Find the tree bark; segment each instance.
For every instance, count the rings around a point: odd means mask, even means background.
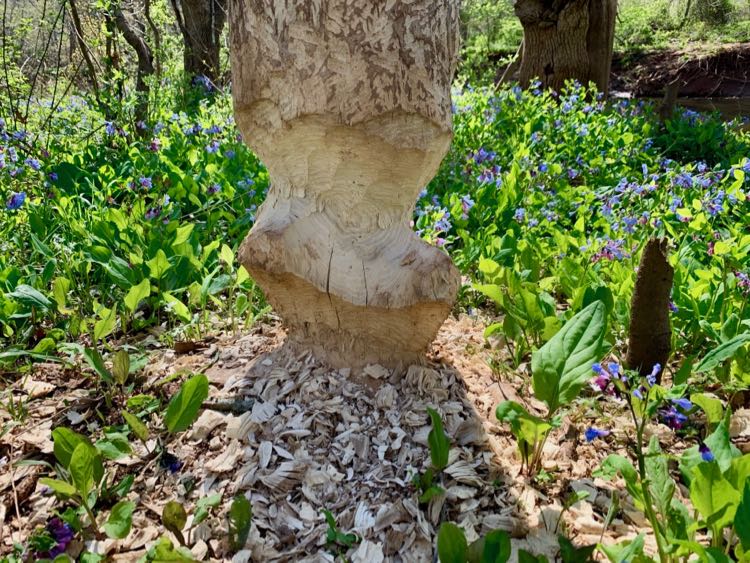
[[[259,211],[256,223],[241,247],[238,256],[287,325],[290,344],[313,352],[332,366],[361,367],[371,362],[393,367],[419,362],[452,307],[460,277],[446,254],[419,239],[409,226],[417,194],[430,181],[450,144],[452,123],[450,89],[458,53],[458,0],[431,1],[425,0],[293,0],[282,4],[271,0],[230,0],[230,29],[235,117],[244,137],[268,168],[273,181],[266,200]]]
[[[135,22],[132,26],[120,8],[116,8],[113,15],[115,24],[127,42],[137,55],[137,62],[136,91],[138,95],[138,101],[135,110],[137,121],[146,121],[148,114],[148,101],[149,87],[145,78],[154,74],[153,54],[145,38],[145,27],[142,22]]]
[[[672,288],[674,271],[668,261],[665,239],[652,239],[645,245],[639,266],[631,304],[631,315],[626,365],[630,369],[639,371],[643,375],[648,375],[657,363],[664,367],[671,353],[671,331],[669,315],[670,296]]]
[[[608,93],[617,6],[617,0],[516,0],[514,6],[515,12],[521,22],[524,32],[524,41],[519,76],[522,86],[526,87],[535,79],[541,80],[543,86],[559,91],[567,80],[573,79],[585,85],[592,81],[601,92]]]
[[[218,80],[220,72],[220,43],[221,35],[226,19],[226,0],[181,0],[181,7],[177,4],[177,0],[172,0],[172,4],[184,42],[184,70],[190,76],[204,76],[213,82]]]

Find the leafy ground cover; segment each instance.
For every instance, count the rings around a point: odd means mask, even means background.
[[[576,480],[590,479],[601,504],[588,503],[598,531],[576,529],[583,515],[550,528],[554,545],[523,544],[534,557],[585,557],[556,535],[567,532],[579,547],[607,539],[598,555],[612,559],[678,561],[688,552],[719,560],[746,559],[749,507],[747,438],[750,263],[749,138],[739,124],[683,110],[662,123],[648,104],[602,101],[594,92],[573,84],[562,93],[458,87],[454,93],[455,140],[437,176],[419,196],[413,224],[425,239],[447,250],[467,278],[455,313],[467,313],[485,329],[481,340],[466,343],[450,360],[460,365],[461,355],[486,360],[487,379],[463,396],[460,379],[443,371],[438,343],[432,373],[415,372],[401,388],[393,375],[374,368],[369,376],[389,380],[390,395],[366,399],[367,387],[346,387],[345,375],[267,357],[271,380],[260,378],[236,398],[224,379],[223,411],[251,410],[235,435],[196,436],[190,428],[211,389],[205,377],[214,363],[235,361],[212,346],[184,368],[150,372],[155,347],[190,353],[212,332],[252,326],[268,309],[233,253],[251,225],[268,183],[267,172],[236,136],[228,96],[213,92],[189,113],[174,114],[164,105],[149,123],[111,123],[80,98],[72,98],[42,127],[47,107],[26,125],[3,122],[0,133],[0,188],[5,205],[0,222],[0,328],[4,337],[1,463],[15,469],[0,483],[9,542],[1,546],[10,562],[36,555],[52,558],[75,542],[88,541],[82,560],[98,561],[96,539],[110,538],[110,551],[130,536],[133,521],[147,521],[157,533],[132,549],[148,561],[168,557],[227,557],[251,543],[290,557],[294,534],[317,534],[304,551],[350,556],[410,522],[420,529],[407,543],[429,551],[436,537],[442,561],[463,561],[486,549],[502,561],[507,537],[487,534],[497,529],[525,534],[496,516],[516,501],[479,501],[469,485],[491,499],[493,488],[518,486],[530,514],[539,506],[528,495],[549,494],[563,512],[586,501]],[[375,468],[390,450],[387,479],[396,479],[405,517],[367,536],[369,517],[350,506],[327,506],[333,492],[365,486],[350,462],[325,469],[332,436],[327,435],[313,463],[296,451],[321,429],[296,419],[287,434],[281,420],[293,412],[336,411],[336,428],[345,433],[355,420],[339,413],[333,400],[344,390],[372,416],[357,423],[377,430],[376,420],[399,413],[384,434],[375,433],[366,444],[343,442]],[[644,379],[621,368],[637,264],[645,242],[654,236],[667,238],[675,274],[671,308],[673,359]],[[285,529],[274,528],[268,502],[318,476],[327,496],[292,500]],[[245,484],[222,476],[241,460],[259,466]],[[406,407],[393,398],[427,390],[430,400]],[[37,445],[27,432],[46,416],[50,424]],[[476,419],[488,437],[466,436],[465,420]],[[194,460],[205,448],[222,454],[205,468]],[[241,493],[245,491],[259,512],[253,529]],[[72,415],[51,417],[55,402],[75,405]],[[239,367],[262,352],[251,339]],[[566,443],[589,446],[581,463]],[[170,478],[186,463],[194,469],[187,478]],[[164,493],[144,500],[144,491],[158,483]],[[284,371],[295,374],[295,386],[284,388]],[[202,519],[208,523],[208,536],[195,536]],[[498,468],[491,456],[510,459],[512,465]],[[609,488],[594,480],[621,479]],[[260,434],[245,442],[253,423]],[[447,524],[458,521],[466,537]],[[304,402],[314,389],[318,403]],[[262,425],[274,418],[272,434]]]

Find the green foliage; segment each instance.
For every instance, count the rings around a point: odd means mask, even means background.
[[[233,550],[237,551],[243,548],[247,540],[250,531],[252,514],[252,507],[250,501],[243,495],[235,496],[230,507],[228,516],[229,524],[229,534],[230,544]]]
[[[204,374],[199,374],[194,376],[184,383],[179,392],[173,397],[168,406],[164,420],[167,430],[172,433],[182,432],[188,428],[195,420],[204,401],[208,395],[208,379]]]

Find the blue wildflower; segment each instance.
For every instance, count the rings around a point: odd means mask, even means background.
[[[666,409],[661,410],[660,413],[662,420],[665,424],[674,430],[681,429],[688,420],[687,416],[679,411],[673,406]]]
[[[585,437],[588,443],[598,438],[603,438],[609,435],[610,431],[605,430],[597,429],[593,427],[589,427],[585,432]]]
[[[16,210],[20,208],[24,203],[26,199],[26,192],[13,192],[6,202],[6,206],[8,210]]]
[[[161,467],[168,470],[172,473],[176,473],[182,467],[182,463],[177,457],[164,449],[160,457],[160,463]]]
[[[715,457],[711,450],[704,442],[699,445],[699,451],[701,455],[702,460],[706,462],[711,462],[715,461]]]
[[[112,136],[116,134],[117,130],[117,129],[113,122],[109,121],[105,121],[105,131],[107,135]]]
[[[139,181],[140,186],[145,189],[151,189],[153,186],[152,179],[149,177],[140,177],[138,183]]]
[[[25,159],[24,163],[31,168],[36,171],[38,171],[41,169],[41,165],[40,161],[34,158],[30,157],[29,157]]]
[[[678,399],[672,399],[671,402],[675,405],[679,407],[683,410],[686,411],[690,410],[693,406],[692,402],[686,398],[680,398]]]
[[[662,368],[661,364],[657,363],[653,366],[651,373],[646,378],[649,385],[652,386],[656,384],[657,377],[660,372]]]
[[[514,219],[519,222],[523,221],[526,215],[526,211],[524,208],[520,207],[515,210],[514,215]]]
[[[213,154],[218,152],[220,146],[220,142],[216,140],[214,140],[210,142],[210,143],[205,149],[207,153]]]
[[[152,220],[160,216],[161,212],[161,208],[159,207],[152,207],[147,210],[145,214],[145,218],[148,220]]]
[[[213,194],[217,193],[221,190],[221,186],[217,183],[212,183],[207,189],[207,193],[209,194]]]

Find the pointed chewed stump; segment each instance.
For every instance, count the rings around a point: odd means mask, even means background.
[[[458,0],[431,1],[421,0],[232,0],[230,13],[233,92],[237,122],[246,142],[269,168],[271,187],[253,228],[239,250],[239,258],[287,325],[289,343],[313,351],[318,358],[335,367],[360,367],[372,362],[393,368],[420,361],[452,306],[461,278],[447,255],[419,239],[410,227],[416,196],[434,175],[451,141],[450,86],[455,67],[458,39]]]

